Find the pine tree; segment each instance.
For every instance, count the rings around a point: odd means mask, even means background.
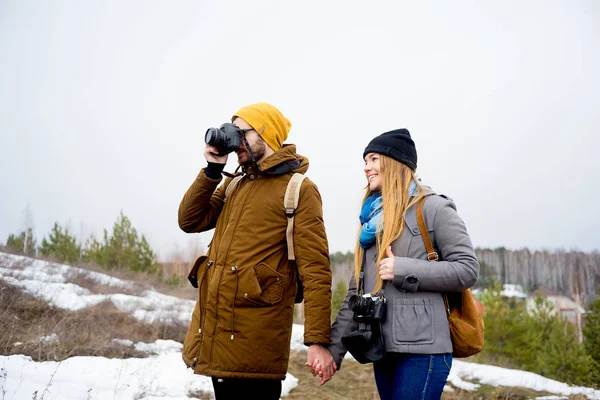
[[[543,339],[543,347],[539,348],[537,352],[536,364],[531,370],[547,377],[571,384],[586,386],[593,384],[594,364],[594,360],[587,353],[582,343],[578,342],[575,326],[571,323],[555,315],[547,321],[547,326],[542,328],[542,330],[548,329],[547,334]]]
[[[48,238],[43,239],[38,251],[44,256],[53,257],[60,261],[73,262],[77,261],[81,259],[81,246],[76,241],[75,237],[71,235],[68,228],[62,228],[56,221]]]
[[[590,304],[586,314],[585,324],[583,330],[584,344],[587,354],[591,356],[594,362],[593,375],[593,383],[598,387],[600,387],[600,334],[599,336],[600,328],[600,294],[599,294],[594,301]],[[600,293],[600,288],[599,286],[597,293]]]
[[[512,298],[507,300],[501,296],[502,284],[496,279],[493,284],[482,294],[482,303],[486,310],[484,315],[485,331],[485,344],[484,351],[487,358],[500,365],[507,365],[518,367],[526,363],[535,356],[531,346],[532,337],[533,333],[529,324],[525,302]]]
[[[128,269],[139,272],[153,273],[157,271],[156,256],[143,234],[140,239],[136,230],[132,225],[130,220],[121,212],[113,227],[112,235],[109,236],[107,230],[104,230],[102,243],[93,237],[91,237],[86,246],[85,254],[87,259],[97,262],[100,265],[110,269]]]
[[[32,228],[28,228],[24,231],[23,231],[17,235],[13,234],[9,234],[8,239],[7,237],[6,247],[17,253],[29,256],[36,256],[36,239],[33,233]]]
[[[108,263],[106,257],[103,244],[94,237],[92,234],[87,241],[83,249],[83,259],[87,261],[94,261],[99,265],[107,267]],[[106,229],[104,231],[105,238],[107,234]]]
[[[137,249],[137,262],[136,267],[138,271],[142,271],[150,273],[153,273],[157,271],[156,255],[151,248],[144,235],[142,235],[141,240],[138,244]]]
[[[552,305],[544,294],[539,291],[535,293],[534,301],[535,307],[533,307],[530,316],[537,337],[533,344],[536,349],[536,358],[523,366],[528,370],[538,373],[544,376],[571,384],[588,385],[593,381],[594,361],[587,353],[582,343],[578,342],[575,326],[555,312]]]
[[[524,301],[502,298],[500,294],[501,285],[497,281],[483,296],[482,301],[486,310],[484,318],[486,328],[484,353],[489,361],[497,364],[510,366],[540,374],[549,378],[563,381],[570,384],[586,385],[591,383],[593,378],[594,362],[585,350],[582,344],[578,342],[574,326],[556,314],[546,296],[540,292],[536,293],[533,304],[529,309]]]
[[[332,304],[331,309],[331,318],[333,322],[347,294],[348,290],[348,286],[344,280],[340,279],[336,285],[332,294],[332,298],[331,300]]]
[[[334,264],[338,264],[348,262],[353,263],[354,259],[354,253],[350,252],[346,252],[348,253],[337,252],[333,254],[330,254],[330,261],[332,265]]]

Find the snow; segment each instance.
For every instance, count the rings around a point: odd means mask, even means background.
[[[52,334],[40,337],[40,343],[52,344],[53,343],[58,343],[59,341],[58,335],[54,333],[52,333]]]
[[[28,357],[20,355],[5,357],[0,357],[0,366],[7,371],[6,384],[6,399],[32,399],[35,392],[38,398],[45,392],[44,399],[51,399],[137,399],[157,398],[166,399],[188,399],[187,394],[196,391],[212,392],[212,386],[209,378],[194,375],[191,371],[186,369],[179,353],[171,352],[144,359],[111,359],[100,357],[73,357],[60,362],[34,362]]]
[[[494,386],[517,387],[523,387],[538,391],[545,391],[566,396],[570,395],[581,394],[585,395],[591,399],[600,399],[600,391],[588,388],[571,386],[527,371],[508,369],[494,366],[478,364],[457,360],[453,360],[451,371],[448,379],[454,386],[468,390],[474,390],[463,386],[463,384],[474,385],[463,381],[463,379],[480,381],[478,383]]]
[[[87,289],[72,283],[68,282],[69,277],[78,274],[92,279],[100,284],[118,288],[130,289],[136,287],[132,282],[124,281],[101,273],[90,271],[80,268],[33,259],[26,257],[0,253],[0,275],[7,283],[19,287],[28,293],[40,298],[57,307],[69,310],[77,310],[107,301],[112,302],[116,308],[123,312],[129,313],[137,319],[150,323],[159,320],[167,322],[172,321],[181,321],[187,323],[194,309],[195,302],[161,294],[153,290],[145,290],[140,295],[120,294],[93,294]]]
[[[523,291],[522,285],[516,284],[504,284],[501,292],[501,296],[506,297],[513,297],[521,299],[527,299],[527,294]],[[486,293],[488,289],[481,290],[479,289],[474,289],[472,292],[473,294]]]
[[[24,355],[0,356],[0,395],[2,399],[31,400],[35,396],[49,400],[93,399],[138,400],[189,400],[193,394],[201,392],[214,393],[210,378],[193,374],[185,365],[181,359],[182,344],[171,340],[158,340],[153,343],[133,343],[130,339],[114,338],[113,343],[125,346],[134,346],[136,350],[149,354],[149,358],[110,359],[102,357],[72,357],[60,362],[36,362]],[[78,268],[7,254],[0,252],[0,278],[58,307],[70,310],[76,310],[105,301],[111,301],[118,309],[144,321],[180,321],[188,324],[195,302],[164,295],[152,290],[146,290],[140,296],[123,294],[98,295],[67,281],[74,272],[85,275],[104,285],[125,289],[134,288],[134,283],[112,278],[107,275]],[[448,380],[454,387],[471,391],[475,390],[482,384],[511,387],[519,386],[554,394],[543,399],[560,399],[570,395],[582,394],[591,399],[600,399],[600,391],[582,387],[575,387],[528,372],[454,360]],[[304,329],[303,325],[293,325],[291,351],[306,351],[303,341]],[[297,386],[299,380],[288,373],[283,383],[282,398]],[[49,334],[39,340],[61,340],[54,334]],[[445,390],[452,391],[448,385]]]
[[[44,399],[51,400],[111,399],[120,400],[190,400],[189,396],[200,392],[213,393],[211,378],[193,374],[191,369],[186,368],[181,358],[181,344],[173,341],[160,340],[154,343],[136,343],[136,349],[157,355],[146,358],[112,359],[101,357],[72,357],[60,362],[33,362],[30,357],[21,355],[8,356],[0,356],[0,385],[6,392],[3,398],[19,400],[31,400],[36,392],[39,399],[44,392]],[[297,384],[298,380],[289,373],[283,383],[282,396],[286,396]],[[2,378],[4,370],[7,377]]]
[[[522,299],[526,299],[527,297],[521,285],[515,284],[504,284],[503,287],[503,291],[502,289],[501,295],[507,297],[514,297]]]

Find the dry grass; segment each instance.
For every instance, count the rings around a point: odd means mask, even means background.
[[[163,282],[160,282],[155,285],[155,289],[161,293],[171,296],[177,297],[182,299],[191,300],[197,300],[198,289],[192,287],[188,280],[187,281],[187,276],[181,280],[181,284],[177,285],[169,285]]]
[[[189,300],[195,300],[197,297],[197,289],[193,288],[187,279],[187,272],[181,276],[177,275],[177,281],[173,280],[171,275],[167,275],[162,269],[159,263],[159,269],[160,273],[152,274],[142,273],[124,269],[106,269],[94,263],[89,262],[84,264],[80,262],[75,265],[87,270],[94,271],[124,280],[134,282],[138,289],[131,291],[134,294],[139,294],[142,290],[152,289],[167,295]],[[122,289],[116,288],[115,293],[124,293]]]
[[[541,392],[521,387],[496,387],[493,391],[490,396],[490,400],[520,400],[535,399],[539,397],[551,395],[551,393],[545,392]]]
[[[94,279],[84,271],[74,269],[68,272],[65,277],[66,281],[87,289],[94,294],[115,294],[122,293],[136,296],[140,296],[146,288],[141,285],[134,284],[129,287],[121,287],[111,286],[100,283]]]
[[[319,380],[313,376],[305,365],[306,359],[306,353],[302,352],[293,352],[291,355],[288,371],[299,380],[298,386],[285,398],[290,400],[303,399],[311,399],[334,400],[348,399],[375,400],[379,399],[376,389],[371,365],[362,365],[356,362],[349,360],[344,361],[342,369],[336,373],[334,378],[323,386],[319,386]]]
[[[155,323],[149,324],[141,322],[118,310],[109,301],[77,311],[67,311],[50,306],[44,301],[36,298],[0,280],[0,355],[21,354],[28,355],[37,361],[60,361],[72,356],[101,356],[114,358],[145,357],[145,353],[139,353],[132,347],[118,345],[112,342],[112,338],[128,339],[134,342],[152,342],[158,339],[170,339],[182,342],[187,329],[185,325],[172,323]],[[41,338],[54,334],[58,337],[58,341],[42,341]]]

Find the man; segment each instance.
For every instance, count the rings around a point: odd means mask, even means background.
[[[275,107],[265,102],[242,107],[231,119],[240,135],[240,146],[236,153],[244,176],[227,195],[226,188],[232,181],[230,177],[218,188],[228,155],[219,155],[219,148],[207,145],[204,152],[208,165],[201,171],[184,196],[179,209],[179,227],[187,233],[215,230],[206,258],[202,259],[198,272],[199,295],[182,351],[184,361],[196,373],[212,377],[216,399],[254,398],[280,399],[281,383],[287,373],[296,289],[296,270],[289,265],[286,236],[287,218],[283,204],[288,182],[294,173],[306,173],[309,160],[297,154],[295,145],[283,145],[291,127],[290,121]],[[307,364],[326,359],[330,330],[331,271],[328,254],[328,247],[322,215],[322,202],[317,187],[308,179],[304,179],[295,216],[293,237],[297,269],[304,286],[305,316],[304,342],[309,348]]]

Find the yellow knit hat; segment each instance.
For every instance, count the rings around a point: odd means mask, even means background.
[[[266,103],[256,103],[242,108],[233,115],[232,121],[237,117],[241,118],[249,124],[273,150],[277,151],[281,148],[283,143],[286,139],[291,128],[291,123],[277,108],[270,104]]]

